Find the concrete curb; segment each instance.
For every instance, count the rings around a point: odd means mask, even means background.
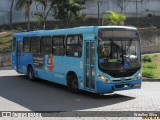
[[[8,66],[10,67],[0,67],[0,70],[12,70],[12,67]]]
[[[160,82],[160,79],[147,78],[142,78],[142,81],[145,82]]]

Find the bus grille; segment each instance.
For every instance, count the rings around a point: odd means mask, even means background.
[[[111,79],[113,83],[114,82],[125,82],[134,80],[130,77],[131,78],[123,78],[115,79]]]

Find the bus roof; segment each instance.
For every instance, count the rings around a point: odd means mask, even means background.
[[[74,34],[82,34],[89,33],[93,33],[97,31],[102,28],[119,28],[132,29],[136,30],[138,29],[134,27],[124,26],[80,26],[82,27],[68,28],[64,29],[48,30],[41,30],[26,32],[22,32],[16,33],[13,35],[14,37],[19,36],[44,36],[55,35],[59,35]]]

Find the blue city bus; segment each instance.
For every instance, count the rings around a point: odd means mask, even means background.
[[[35,78],[38,78],[67,86],[72,93],[76,93],[82,90],[91,92],[99,94],[111,93],[115,91],[134,89],[141,88],[142,77],[141,68],[141,50],[140,39],[138,31],[135,27],[119,26],[89,26],[85,27],[80,27],[63,29],[53,30],[40,30],[36,31],[15,33],[13,36],[12,53],[12,66],[18,73],[22,73],[28,76],[29,80],[35,80]]]

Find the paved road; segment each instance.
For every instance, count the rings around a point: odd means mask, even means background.
[[[32,82],[27,79],[24,75],[17,74],[15,71],[7,69],[5,70],[0,69],[0,111],[160,111],[160,82],[143,82],[142,89],[116,92],[115,94],[110,95],[96,96],[96,95],[85,92],[82,94],[73,94],[69,92],[68,92],[66,87],[41,80],[37,82]]]

